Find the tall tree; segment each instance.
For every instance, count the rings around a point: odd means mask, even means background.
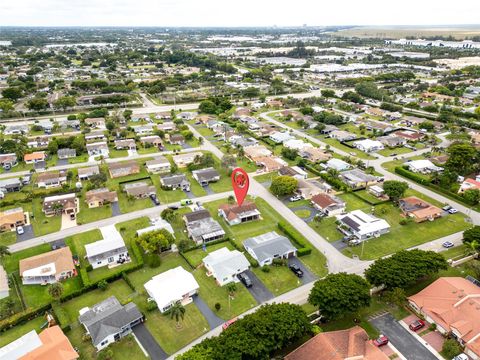
[[[168,230],[164,229],[153,231],[142,234],[137,240],[140,246],[147,252],[159,252],[163,249],[167,249],[173,244],[175,240],[172,234]]]
[[[384,182],[383,187],[385,194],[389,196],[389,197],[394,203],[398,203],[399,199],[403,197],[405,193],[408,188],[408,184],[406,182],[393,180],[388,180]]]
[[[329,319],[334,319],[339,318],[348,313],[354,312],[363,307],[369,306],[371,298],[370,293],[370,286],[363,278],[355,274],[339,273],[337,274],[330,274],[323,279],[317,281],[314,285],[308,299],[309,303],[317,307],[322,315]]]
[[[185,315],[186,310],[184,306],[179,302],[176,302],[170,309],[170,315],[171,319],[174,319],[175,318],[176,323],[176,327],[179,328],[180,326],[180,319],[183,320]]]
[[[48,292],[51,297],[56,300],[59,300],[63,293],[63,286],[61,283],[57,282],[55,283],[53,283],[48,286]]]
[[[471,173],[476,163],[478,166],[478,155],[477,151],[473,145],[465,143],[457,143],[451,145],[447,150],[449,157],[445,165],[446,168],[451,171],[461,175],[467,175]]]
[[[280,196],[288,195],[292,194],[296,191],[298,184],[298,180],[292,177],[288,176],[279,176],[274,179],[273,179],[272,183],[270,187],[271,192],[275,195]]]
[[[410,251],[403,250],[396,253],[390,257],[376,260],[365,272],[366,278],[373,286],[380,286],[384,285],[386,289],[402,288],[404,289],[413,284],[421,278],[430,275],[434,274],[441,270],[448,269],[448,264],[443,256],[432,251],[424,251],[415,249]]]

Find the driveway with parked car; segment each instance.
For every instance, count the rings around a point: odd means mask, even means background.
[[[409,360],[437,360],[436,356],[434,355],[424,346],[407,330],[398,323],[398,321],[390,314],[388,313],[370,320],[370,321],[375,328],[377,328],[380,333],[387,336],[389,340],[392,344],[403,356]]]
[[[26,225],[21,227],[23,231],[19,231],[18,227],[17,230],[17,237],[16,241],[19,242],[29,240],[35,237],[35,235],[33,231],[33,227],[30,225]]]
[[[256,275],[250,270],[248,270],[243,273],[247,275],[251,282],[251,286],[246,288],[250,293],[259,304],[263,303],[273,298],[273,294],[269,291]]]
[[[297,258],[293,257],[288,259],[288,263],[289,267],[294,266],[298,267],[301,271],[303,273],[301,277],[299,275],[300,281],[301,279],[302,284],[306,284],[315,281],[317,278],[313,273],[309,271],[307,267]]]

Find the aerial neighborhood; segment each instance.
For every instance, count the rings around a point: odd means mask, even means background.
[[[461,33],[393,32],[352,27],[305,27],[296,28],[168,28],[151,27],[52,28],[4,27],[0,31],[0,360],[219,359],[355,360],[414,359],[480,360],[480,37]]]

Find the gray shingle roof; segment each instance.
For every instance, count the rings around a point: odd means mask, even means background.
[[[257,258],[257,261],[262,262],[265,260],[272,258],[276,255],[282,255],[289,252],[295,251],[296,249],[289,240],[289,239],[276,233],[277,232],[273,231],[258,236],[246,239],[243,243],[244,247],[250,248],[255,254]]]

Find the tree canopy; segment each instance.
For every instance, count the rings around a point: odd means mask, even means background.
[[[292,194],[296,191],[298,184],[298,180],[292,177],[288,176],[277,176],[279,177],[274,178],[271,184],[270,189],[273,194],[279,196],[289,195]]]
[[[402,288],[404,289],[413,284],[421,278],[436,273],[440,270],[448,269],[448,264],[443,256],[432,251],[424,251],[415,249],[410,251],[404,250],[398,252],[390,257],[376,260],[365,272],[366,278],[372,285],[377,286],[384,285],[387,289]]]
[[[389,196],[389,197],[394,203],[398,203],[399,199],[403,197],[405,193],[408,188],[408,184],[406,182],[393,180],[388,180],[383,183],[383,187],[385,194]]]
[[[262,305],[255,313],[247,315],[230,326],[217,337],[207,338],[176,359],[183,360],[214,360],[227,359],[231,360],[254,359],[268,359],[270,354],[274,351],[283,348],[311,331],[311,325],[305,312],[297,305],[287,303]]]
[[[140,235],[137,241],[142,248],[147,252],[155,253],[153,252],[159,252],[163,249],[167,249],[173,244],[175,240],[172,234],[168,230],[164,229],[148,232]]]
[[[323,279],[317,281],[314,285],[309,296],[308,301],[319,309],[322,316],[324,316],[328,319],[340,318],[347,313],[353,312],[363,307],[369,306],[371,298],[370,293],[370,286],[363,278],[355,274],[339,273],[337,274],[330,274]]]

